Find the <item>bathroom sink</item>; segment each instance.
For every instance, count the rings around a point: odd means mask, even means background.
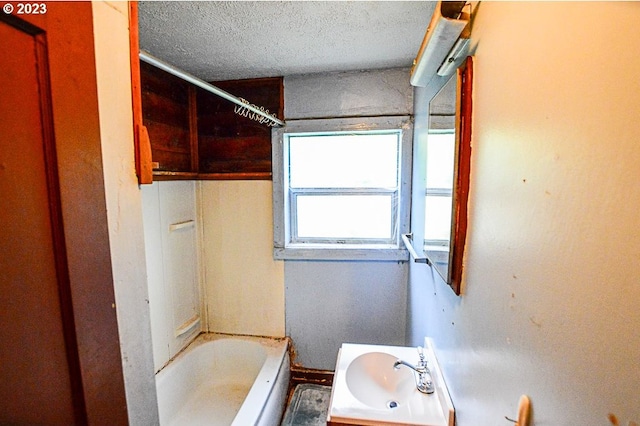
[[[328,425],[336,424],[345,425],[401,425],[454,426],[454,410],[429,340],[426,338],[424,352],[435,388],[434,394],[426,394],[418,391],[413,371],[405,366],[394,368],[396,360],[401,359],[414,365],[418,365],[419,359],[417,348],[411,347],[353,344],[346,343],[341,346],[338,354],[327,421]]]
[[[398,358],[388,353],[380,352],[370,352],[359,356],[352,361],[347,368],[345,378],[348,389],[354,397],[364,404],[376,409],[383,409],[405,403],[410,397],[416,387],[413,372],[406,368],[394,369],[394,363]]]

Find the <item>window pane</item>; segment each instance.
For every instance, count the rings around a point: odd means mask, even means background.
[[[393,238],[392,225],[392,203],[393,197],[389,195],[297,195],[297,230],[298,238],[351,239],[389,239]]]
[[[444,188],[451,189],[453,186],[453,181],[455,137],[455,133],[429,133],[427,140],[427,155],[426,178],[427,188]]]
[[[426,196],[425,207],[425,232],[424,239],[428,241],[431,240],[442,240],[449,241],[451,229],[452,197],[450,196]]]
[[[395,188],[397,184],[397,169],[400,132],[363,135],[355,134],[313,135],[289,136],[289,185],[293,188]]]

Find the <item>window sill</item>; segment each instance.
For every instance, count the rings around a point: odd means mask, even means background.
[[[408,251],[392,245],[377,245],[365,246],[361,245],[353,246],[346,246],[337,248],[333,245],[327,245],[319,244],[315,245],[309,244],[303,245],[293,245],[282,248],[274,248],[274,259],[279,260],[344,260],[377,261],[409,261],[409,256]]]

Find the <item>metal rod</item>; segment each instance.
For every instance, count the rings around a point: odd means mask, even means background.
[[[427,257],[419,256],[415,250],[411,242],[412,236],[411,232],[408,234],[402,234],[401,236],[404,243],[411,256],[414,260],[414,262],[419,263],[431,264]]]
[[[145,51],[141,50],[139,54],[140,60],[150,64],[201,88],[207,91],[225,99],[237,105],[247,109],[275,123],[280,126],[285,126],[285,122],[270,114],[268,114],[251,104],[244,102],[235,96],[194,76],[183,71],[167,63]]]

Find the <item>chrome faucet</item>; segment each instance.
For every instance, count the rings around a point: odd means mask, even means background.
[[[416,386],[419,391],[426,394],[433,394],[435,389],[434,387],[430,371],[427,365],[427,362],[424,356],[422,347],[418,347],[419,361],[417,366],[400,359],[397,359],[394,363],[394,369],[398,370],[402,364],[403,365],[413,370],[415,373]]]

